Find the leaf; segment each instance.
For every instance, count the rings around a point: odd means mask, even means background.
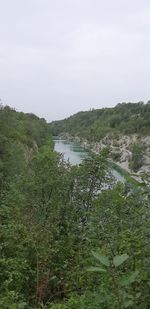
[[[120,281],[121,286],[125,286],[129,285],[134,282],[135,282],[139,273],[139,271],[136,271],[131,274],[127,276],[122,277]]]
[[[87,269],[87,271],[92,272],[106,272],[106,270],[100,267],[91,267]]]
[[[141,292],[140,292],[136,294],[136,295],[137,300],[140,296],[141,298]]]
[[[124,307],[127,308],[133,305],[135,303],[131,300],[129,300],[124,303]]]
[[[108,258],[106,256],[98,254],[99,253],[93,252],[92,251],[92,255],[100,262],[104,265],[108,267],[109,265],[110,267],[110,262]]]
[[[129,257],[127,254],[122,254],[124,255],[118,255],[113,258],[113,263],[115,266],[116,267],[117,267],[124,263]]]
[[[19,308],[17,309],[24,309],[27,305],[27,303],[23,302],[21,303],[19,303],[17,307]]]

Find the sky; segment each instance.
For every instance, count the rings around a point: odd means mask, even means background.
[[[122,102],[150,101],[150,0],[46,0],[0,0],[0,97],[4,105],[15,107],[17,111],[31,112],[50,121],[65,118],[79,111],[94,108],[110,107]]]

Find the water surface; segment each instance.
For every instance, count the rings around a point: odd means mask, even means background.
[[[65,161],[69,161],[71,165],[76,165],[80,164],[83,160],[83,159],[87,158],[89,153],[82,147],[78,144],[77,143],[61,139],[54,139],[54,145],[55,143],[54,149],[55,151],[63,154]],[[112,168],[112,173],[115,178],[119,181],[124,182],[124,176],[121,175],[117,170],[113,169]]]
[[[69,141],[60,139],[54,139],[55,146],[54,147],[55,151],[56,151],[63,154],[65,161],[69,161],[71,163],[69,164],[75,165],[80,164],[83,160],[84,159],[88,156],[88,152],[82,147],[78,144],[74,142]]]

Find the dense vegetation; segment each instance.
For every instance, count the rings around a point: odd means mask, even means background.
[[[31,114],[18,113],[8,107],[1,107],[0,112],[0,225],[0,248],[1,252],[0,261],[0,308],[19,308],[88,309],[94,308],[110,309],[133,308],[146,309],[150,308],[150,299],[149,295],[150,287],[150,233],[149,224],[150,210],[149,187],[138,188],[130,183],[122,184],[116,184],[110,173],[107,161],[107,149],[99,155],[92,155],[79,166],[71,166],[63,161],[63,157],[53,151],[53,143],[48,133],[48,126],[45,121]],[[138,106],[143,109],[143,104]]]
[[[108,134],[116,133],[129,134],[137,134],[146,135],[150,134],[150,101],[146,104],[140,102],[138,103],[125,103],[119,104],[113,108],[105,108],[87,111],[88,112],[80,112],[64,120],[51,122],[49,126],[51,131],[53,135],[58,135],[63,132],[69,133],[74,136],[77,135],[77,136],[85,138],[90,141],[97,141],[101,138]]]

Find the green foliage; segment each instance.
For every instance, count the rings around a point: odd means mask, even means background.
[[[119,265],[123,265],[121,264],[128,259],[128,255],[126,254],[122,254],[124,255],[118,255],[113,258],[113,263],[115,266],[116,267],[121,266]]]
[[[104,265],[107,266],[111,265],[110,264],[110,261],[109,260],[106,256],[93,252],[92,251],[93,256]]]
[[[108,277],[106,278],[105,285],[102,286],[102,290],[105,288],[109,296],[108,298],[107,305],[110,308],[125,308],[129,307],[130,304],[134,305],[134,297],[132,294],[132,302],[131,299],[131,290],[129,296],[126,289],[122,289],[122,287],[126,287],[135,282],[139,273],[138,271],[131,272],[133,273],[122,277],[120,271],[117,271],[117,267],[123,264],[129,257],[127,254],[120,255],[114,256],[111,262],[109,260],[107,256],[101,255],[93,252],[93,255],[101,264],[105,266],[105,269],[97,267],[94,267],[90,268],[90,271],[97,272],[107,273]],[[102,280],[105,280],[104,276]],[[115,304],[115,307],[111,304]],[[113,291],[113,296],[112,293],[112,289]],[[115,265],[115,270],[114,268]],[[109,302],[110,299],[110,304]]]
[[[134,143],[132,146],[131,150],[132,152],[132,157],[130,161],[130,166],[131,170],[134,170],[132,171],[137,172],[139,170],[143,163],[144,145],[143,147],[143,145],[138,143]]]
[[[136,281],[137,277],[139,273],[139,271],[135,271],[133,272],[129,275],[122,277],[120,281],[120,285],[123,286],[129,286],[127,285],[131,284]]]
[[[148,309],[150,305],[149,293],[150,279],[149,269],[150,265],[150,245],[149,218],[150,214],[149,199],[149,187],[139,188],[130,183],[115,185],[110,173],[110,169],[107,160],[108,153],[107,149],[99,155],[92,155],[79,166],[71,166],[63,161],[63,157],[53,151],[53,143],[49,136],[46,122],[31,114],[18,113],[8,107],[2,107],[0,111],[0,207],[0,249],[1,253],[0,262],[0,308],[62,308],[101,309],[131,308]],[[106,118],[108,113],[107,109],[102,111]],[[115,127],[115,116],[110,126]],[[122,106],[118,106],[117,109],[122,111]],[[139,110],[143,108],[143,105],[139,105]],[[94,119],[94,111],[91,111]],[[83,127],[87,124],[83,121]]]
[[[150,135],[150,103],[145,104],[142,102],[137,103],[124,103],[116,105],[114,108],[105,108],[92,110],[84,112],[80,112],[66,119],[59,121],[55,121],[49,124],[49,129],[52,135],[58,135],[64,133],[68,133],[74,136],[78,136],[82,138],[85,138],[90,141],[98,141],[102,138],[108,134],[116,134],[120,133],[125,134],[129,134]],[[117,156],[120,154],[116,154]]]

